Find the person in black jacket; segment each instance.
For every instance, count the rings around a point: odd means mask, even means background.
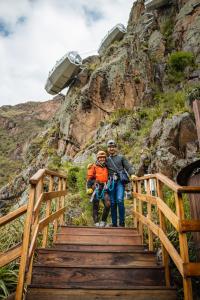
[[[117,146],[114,140],[109,140],[107,144],[109,156],[107,159],[106,163],[107,169],[108,167],[110,185],[109,194],[111,202],[111,210],[112,224],[113,228],[118,226],[117,219],[117,209],[118,207],[119,215],[119,226],[124,228],[125,224],[125,214],[124,199],[125,185],[120,179],[119,173],[124,170],[133,178],[135,177],[134,172],[132,167],[125,157],[122,155],[117,154]]]

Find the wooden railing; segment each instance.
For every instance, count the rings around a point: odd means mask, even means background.
[[[147,175],[142,177],[138,177],[133,180],[134,212],[134,226],[138,228],[143,238],[144,226],[146,226],[148,234],[148,242],[149,250],[153,250],[154,246],[153,241],[155,235],[160,240],[162,249],[162,259],[165,270],[166,284],[170,287],[169,256],[170,256],[182,276],[183,280],[184,300],[193,300],[191,278],[193,276],[200,276],[200,263],[189,262],[188,245],[186,232],[191,232],[200,231],[200,220],[191,220],[185,219],[183,196],[184,193],[200,193],[200,186],[196,187],[183,187],[178,185],[162,174],[156,174],[154,175]],[[176,249],[168,237],[166,230],[166,218],[178,233],[180,252]],[[174,193],[175,212],[165,203],[164,198],[163,191],[164,185]]]
[[[46,247],[49,240],[50,235],[48,234],[49,230],[49,224],[53,223],[52,227],[53,233],[53,239],[55,239],[56,233],[59,225],[63,224],[64,217],[64,213],[67,207],[65,204],[65,196],[67,195],[66,182],[66,176],[56,172],[45,169],[40,169],[30,180],[29,200],[27,204],[1,218],[0,219],[0,226],[6,225],[26,213],[26,217],[24,226],[23,239],[22,243],[1,254],[0,257],[0,266],[3,266],[20,257],[20,263],[17,288],[15,298],[17,300],[23,300],[24,287],[31,282],[33,258],[34,258],[34,250],[39,242],[41,247]]]

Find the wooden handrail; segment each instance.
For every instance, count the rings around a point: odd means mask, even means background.
[[[162,247],[163,257],[163,264],[165,268],[166,282],[167,286],[170,286],[169,273],[169,263],[168,256],[172,256],[171,257],[183,278],[184,298],[186,300],[192,300],[192,293],[191,276],[199,276],[200,263],[190,263],[189,260],[188,248],[186,232],[200,231],[200,220],[185,220],[182,193],[200,193],[200,186],[189,187],[181,186],[177,184],[162,174],[158,173],[153,175],[147,175],[133,179],[133,186],[134,208],[133,212],[135,216],[135,220],[134,222],[135,226],[139,228],[139,233],[143,235],[143,225],[147,226],[148,230],[149,246],[149,250],[153,249],[152,233],[159,238]],[[167,218],[176,230],[178,232],[180,248],[180,254],[178,252],[170,241],[167,235],[164,218]],[[166,186],[174,192],[176,211],[175,213],[170,209],[163,199],[163,195],[162,188],[164,184]],[[155,205],[158,209],[159,217],[159,225],[155,224],[152,219],[151,207]],[[152,192],[156,195],[152,195],[150,188],[150,181],[154,179],[154,186],[155,190]],[[147,204],[147,216],[144,215],[143,204],[145,201]],[[144,189],[140,188],[144,185]]]
[[[41,169],[39,170],[31,177],[30,182],[32,184],[37,184],[40,180],[42,178],[46,175],[59,177],[61,178],[65,178],[66,180],[66,175],[62,173],[53,171],[46,169]]]
[[[40,169],[32,176],[30,180],[29,199],[28,204],[22,206],[16,210],[0,218],[0,226],[3,226],[18,218],[24,214],[27,213],[25,221],[23,237],[23,242],[20,244],[13,247],[5,252],[0,254],[0,266],[3,266],[20,257],[21,257],[19,271],[18,282],[15,299],[18,300],[22,300],[23,296],[24,286],[26,282],[29,283],[31,279],[34,250],[37,243],[38,234],[43,231],[43,240],[42,245],[45,247],[48,240],[48,225],[54,221],[56,221],[57,225],[62,221],[63,223],[63,214],[67,207],[64,204],[64,198],[67,194],[66,181],[66,176],[65,174],[45,169]],[[49,192],[44,192],[43,182],[46,177],[50,177],[49,184]],[[45,214],[47,216],[40,220],[41,208],[45,205],[46,207],[46,211]],[[56,200],[56,206],[57,210],[51,214],[51,202]],[[58,177],[58,185],[57,190],[54,190],[54,178]],[[54,231],[58,228],[54,226]],[[28,270],[26,275],[27,268]]]
[[[28,204],[24,205],[15,210],[0,218],[0,226],[6,225],[8,223],[14,220],[22,215],[26,213],[27,209],[27,205]]]

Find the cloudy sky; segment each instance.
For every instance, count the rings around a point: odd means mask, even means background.
[[[58,59],[60,59],[67,51],[74,50],[78,51],[83,58],[89,55],[94,54],[105,34],[117,23],[127,23],[133,0],[0,0],[0,106],[5,105],[13,105],[19,103],[30,101],[41,101],[51,99],[51,95],[47,94],[44,88],[48,73]]]

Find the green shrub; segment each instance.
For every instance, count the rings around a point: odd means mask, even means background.
[[[80,170],[80,168],[78,167],[71,167],[70,169],[69,167],[67,178],[69,190],[70,190],[74,193],[77,192],[78,188],[77,182],[78,174]]]
[[[183,72],[187,66],[194,66],[194,63],[195,61],[193,53],[184,51],[180,51],[176,52],[173,52],[170,56],[168,62],[169,68],[176,72]]]
[[[0,299],[6,299],[9,295],[10,294],[15,291],[17,282],[18,270],[16,264],[13,263],[8,266],[7,266],[0,268]]]

